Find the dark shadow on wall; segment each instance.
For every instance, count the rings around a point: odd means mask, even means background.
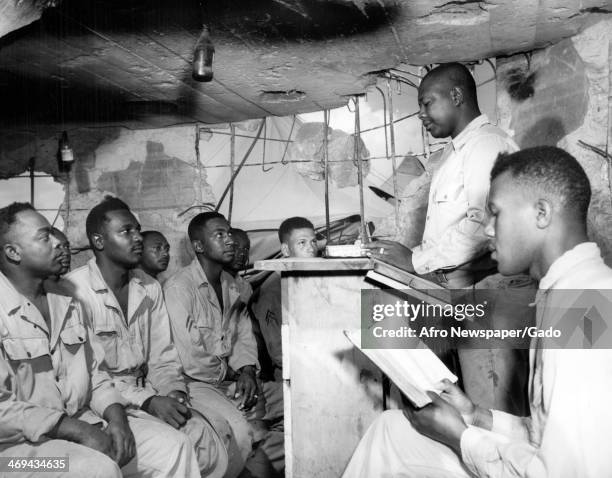
[[[530,147],[547,145],[550,146],[556,146],[559,141],[567,134],[562,120],[558,117],[545,117],[537,120],[533,125],[526,128],[517,140],[521,148],[526,148]]]

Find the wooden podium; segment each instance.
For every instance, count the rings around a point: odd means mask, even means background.
[[[435,290],[440,287],[397,268],[365,258],[347,259],[292,259],[256,261],[255,269],[281,272],[283,322],[282,326],[286,469],[286,478],[335,478],[340,476],[358,443],[370,424],[383,410],[383,376],[379,369],[346,339],[342,331],[361,328],[361,290],[378,288],[376,283],[364,280],[367,274],[375,269],[383,276],[412,287]]]

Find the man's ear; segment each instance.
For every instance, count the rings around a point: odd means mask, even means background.
[[[102,234],[98,233],[93,233],[90,238],[92,245],[94,249],[100,251],[104,249],[104,240]]]
[[[451,88],[450,93],[451,98],[455,106],[460,106],[464,101],[464,94],[461,88],[457,86],[455,86]]]
[[[204,247],[201,241],[202,240],[196,239],[191,241],[192,246],[195,253],[203,253],[204,251]]]
[[[7,259],[12,262],[19,263],[21,259],[20,247],[10,243],[6,243],[3,247],[4,254]]]
[[[539,229],[543,229],[548,228],[552,221],[553,208],[551,203],[547,199],[539,198],[535,204],[536,218],[536,224]]]
[[[281,243],[281,252],[284,258],[285,257],[290,257],[290,253],[288,244],[284,243]]]

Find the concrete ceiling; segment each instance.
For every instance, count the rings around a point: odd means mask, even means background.
[[[239,0],[208,2],[209,22],[216,51],[213,82],[199,83],[190,78],[193,50],[203,19],[198,0],[64,0],[50,9],[56,2],[33,0],[0,0],[0,76],[3,106],[0,112],[0,125],[5,129],[33,128],[43,124],[83,124],[118,122],[158,126],[184,121],[215,123],[274,115],[285,115],[336,107],[346,103],[346,95],[361,93],[375,80],[376,72],[403,64],[422,65],[455,60],[470,61],[539,48],[576,33],[597,14],[612,12],[612,0],[491,0],[487,1],[393,0]]]

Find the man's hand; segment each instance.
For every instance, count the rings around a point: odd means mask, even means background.
[[[255,376],[255,367],[251,365],[247,365],[240,369],[240,373],[236,381],[236,393],[234,397],[236,399],[242,398],[237,409],[242,410],[248,410],[256,404],[258,397],[258,387]]]
[[[103,414],[108,423],[108,425],[105,431],[111,438],[115,454],[114,459],[121,467],[128,463],[134,456],[136,451],[135,440],[127,419],[124,408],[120,404],[116,403],[106,408]]]
[[[438,390],[440,390],[440,398],[441,398],[453,406],[461,415],[467,425],[472,425],[474,422],[474,415],[476,411],[476,406],[459,387],[448,379],[443,379],[438,385]]]
[[[53,429],[47,435],[49,438],[66,440],[83,445],[98,451],[108,456],[114,460],[116,455],[114,450],[112,438],[100,428],[80,420],[72,418],[67,416],[63,416]]]
[[[180,403],[189,406],[191,406],[190,402],[189,397],[185,392],[179,390],[175,390],[168,393],[167,396],[174,399]]]
[[[414,267],[412,261],[412,251],[398,242],[385,240],[377,240],[375,241],[364,244],[363,248],[368,250],[368,256],[377,259],[413,273],[414,272]]]
[[[420,409],[416,409],[410,403],[405,403],[403,412],[414,428],[420,433],[432,439],[442,443],[452,448],[456,453],[460,455],[460,441],[462,433],[467,427],[460,414],[456,408],[433,392],[427,392],[432,400],[431,403]]]
[[[191,419],[191,413],[188,407],[180,403],[173,398],[165,396],[153,396],[145,401],[141,408],[148,413],[162,420],[177,429],[183,426],[190,417]]]

